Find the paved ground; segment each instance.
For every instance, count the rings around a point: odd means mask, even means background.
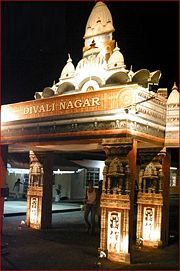
[[[28,203],[24,200],[9,200],[4,202],[4,215],[5,217],[10,216],[25,215],[26,213],[26,203]],[[52,206],[52,213],[70,211],[72,210],[77,211],[81,209],[81,203],[71,202],[61,202],[57,203],[53,203]]]
[[[101,262],[101,267],[99,268],[96,264],[98,260],[99,234],[97,233],[93,236],[88,235],[85,230],[85,228],[82,211],[75,211],[67,212],[53,213],[52,218],[52,228],[47,230],[33,230],[29,228],[20,222],[25,221],[25,216],[4,217],[3,232],[3,244],[8,244],[2,251],[2,270],[68,270],[90,270],[99,269],[103,270],[107,269],[130,270],[178,270],[178,243],[174,241],[167,247],[163,249],[148,249],[146,248],[138,249],[134,246],[132,249],[132,264],[128,265],[110,262],[110,261],[104,258]]]

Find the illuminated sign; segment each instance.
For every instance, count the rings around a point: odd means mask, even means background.
[[[98,97],[92,97],[91,99],[85,98],[87,99],[78,99],[73,101],[71,100],[65,101],[61,101],[58,103],[47,104],[28,106],[24,107],[24,113],[25,115],[29,114],[33,114],[47,112],[59,111],[60,112],[64,110],[67,110],[77,108],[85,108],[89,107],[100,106],[100,98]]]
[[[122,87],[115,89],[111,89],[101,90],[77,94],[56,96],[48,98],[29,101],[6,105],[1,106],[1,121],[4,122],[20,120],[38,118],[48,117],[53,116],[61,116],[71,114],[77,114],[94,112],[118,109],[131,105],[135,102],[135,98],[137,94],[136,90],[138,90],[137,85],[131,85],[131,87],[127,86]]]

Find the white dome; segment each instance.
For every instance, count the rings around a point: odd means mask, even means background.
[[[106,33],[110,33],[114,32],[114,30],[112,18],[111,14],[105,3],[101,2],[97,2],[92,11],[87,22],[86,27],[84,38],[84,39],[99,35],[105,34]]]
[[[63,69],[61,73],[60,79],[64,79],[68,78],[73,77],[75,72],[75,68],[72,62],[72,60],[69,54],[68,53],[69,59],[68,57],[67,63]]]
[[[125,67],[124,62],[124,58],[121,52],[120,53],[120,49],[117,47],[117,43],[116,46],[114,50],[113,51],[113,52],[108,61],[108,68],[111,69],[119,68],[123,68]]]
[[[167,102],[168,106],[170,104],[179,104],[179,94],[178,89],[176,85],[176,83],[174,83],[174,85],[172,89],[172,91],[169,96]]]

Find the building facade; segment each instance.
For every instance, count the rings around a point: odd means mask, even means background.
[[[169,189],[171,160],[170,155],[170,149],[179,147],[179,92],[175,83],[168,98],[167,89],[158,87],[161,74],[161,70],[151,71],[144,69],[136,71],[127,68],[124,62],[124,57],[117,43],[113,38],[114,27],[111,13],[105,3],[98,1],[93,8],[86,25],[82,58],[75,67],[69,53],[67,62],[62,71],[58,82],[40,92],[35,92],[35,100],[2,106],[2,140],[4,162],[9,150],[19,152],[28,151],[30,163],[27,196],[27,213],[26,224],[35,229],[48,228],[51,224],[51,213],[54,157],[54,153],[74,152],[75,153],[87,151],[95,153],[104,153],[105,159],[103,170],[103,185],[100,205],[101,209],[101,234],[99,251],[105,253],[108,259],[121,262],[130,262],[131,247],[134,234],[138,243],[142,241],[142,245],[156,247],[168,244]],[[133,223],[135,214],[134,201],[137,205],[136,234]],[[134,194],[137,186],[137,195]]]

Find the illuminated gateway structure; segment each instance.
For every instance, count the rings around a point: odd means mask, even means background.
[[[170,148],[179,148],[179,93],[175,83],[171,93],[167,99],[167,89],[157,88],[161,74],[160,70],[152,71],[145,69],[133,72],[132,67],[129,71],[124,62],[124,58],[117,43],[113,38],[114,28],[111,13],[104,2],[96,2],[87,22],[84,38],[83,56],[75,68],[70,55],[62,71],[58,82],[40,92],[35,92],[35,100],[2,106],[2,134],[3,154],[5,158],[9,150],[13,150],[26,148],[30,155],[30,165],[27,204],[27,214],[26,221],[29,226],[38,229],[49,227],[51,223],[51,209],[53,169],[53,155],[56,149],[73,150],[75,144],[82,150],[89,150],[96,153],[105,151],[106,157],[103,172],[103,182],[101,200],[101,219],[100,252],[104,252],[108,259],[121,262],[130,262],[130,256],[134,227],[133,223],[135,215],[134,202],[137,203],[136,222],[136,241],[142,245],[156,247],[167,244],[168,240],[169,189],[170,169],[171,163],[169,153]],[[138,194],[135,198],[135,184],[138,185]]]

